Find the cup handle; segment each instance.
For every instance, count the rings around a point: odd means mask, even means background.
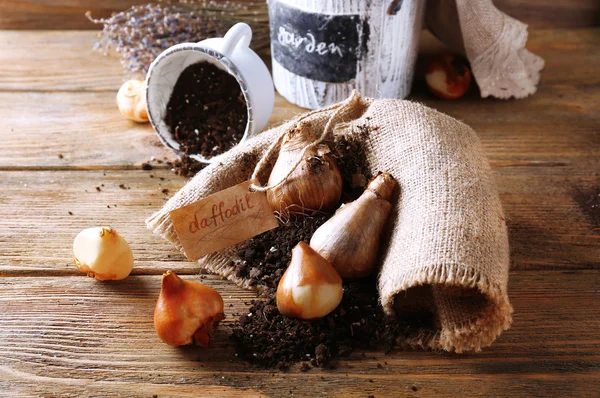
[[[248,47],[251,41],[252,35],[252,31],[249,25],[245,23],[238,23],[231,27],[225,35],[223,39],[223,43],[221,52],[226,56],[230,57],[235,48],[239,45],[244,47]]]

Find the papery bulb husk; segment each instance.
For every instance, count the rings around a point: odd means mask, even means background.
[[[288,267],[281,279],[276,293],[277,305],[280,313],[289,317],[309,320],[319,318],[328,314],[338,306],[342,299],[343,294],[342,279],[330,263],[323,258],[304,242],[300,242],[292,251],[292,258]]]
[[[267,191],[267,198],[272,210],[284,215],[299,214],[311,214],[320,210],[329,210],[335,207],[340,200],[342,192],[342,177],[339,169],[331,156],[329,146],[322,144],[308,150],[302,161],[283,184]],[[282,144],[279,155],[268,180],[269,185],[277,183],[284,178],[297,161],[305,147],[317,139],[308,124],[302,124],[286,135]]]
[[[198,282],[184,280],[171,271],[167,271],[163,276],[160,295],[157,302],[154,314],[154,324],[159,337],[166,343],[173,346],[179,346],[193,344],[203,347],[208,347],[213,330],[217,323],[225,317],[223,312],[224,304],[221,295],[214,289]]]
[[[355,279],[367,276],[375,269],[383,228],[389,216],[392,207],[389,201],[396,182],[389,173],[381,173],[371,181],[363,194],[356,200],[341,207],[334,216],[321,226],[313,235],[310,242],[310,246],[333,265],[343,279]]]
[[[131,120],[138,123],[143,123],[148,122],[148,117],[144,81],[137,79],[133,79],[123,83],[117,94],[117,106],[122,115]]]
[[[126,278],[131,273],[134,262],[133,254],[126,240],[114,229],[110,227],[92,227],[81,231],[76,237],[73,244],[74,262],[75,266],[82,272],[87,273],[88,276],[101,280],[121,280]]]

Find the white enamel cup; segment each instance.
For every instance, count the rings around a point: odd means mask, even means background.
[[[234,76],[239,84],[247,105],[248,121],[241,142],[252,136],[261,132],[268,122],[274,107],[274,88],[272,79],[267,67],[257,54],[249,48],[252,36],[251,28],[246,23],[236,23],[223,38],[210,38],[197,43],[183,43],[172,46],[160,54],[150,66],[146,79],[146,96],[149,119],[160,140],[179,155],[183,154],[169,127],[165,122],[166,109],[174,87],[180,75],[188,66],[200,62],[208,62]],[[206,163],[217,162],[221,154],[208,159],[199,154],[190,154],[191,158]]]

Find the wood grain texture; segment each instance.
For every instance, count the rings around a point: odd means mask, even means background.
[[[123,69],[115,55],[105,56],[102,50],[94,51],[93,47],[97,39],[97,32],[65,31],[2,31],[0,43],[0,91],[110,91],[115,93],[123,82]]]
[[[163,205],[166,199],[184,184],[185,179],[175,175],[167,169],[157,169],[150,171],[135,170],[125,171],[118,170],[94,171],[36,171],[0,172],[0,186],[3,192],[0,202],[0,275],[43,273],[53,275],[72,275],[78,273],[73,265],[72,252],[72,243],[76,235],[84,228],[109,224],[122,234],[131,246],[135,260],[133,274],[161,273],[171,266],[181,273],[198,273],[198,267],[165,241],[151,233],[145,226],[144,220]]]
[[[519,20],[530,25],[530,29],[551,29],[570,28],[593,27],[600,26],[600,3],[594,0],[493,0],[498,9]]]
[[[0,91],[105,91],[116,92],[123,81],[124,73],[114,53],[104,56],[102,51],[93,51],[92,48],[97,38],[96,32],[74,31],[13,31],[3,31],[0,43]],[[547,86],[589,89],[600,82],[600,77],[597,72],[600,62],[600,54],[596,49],[600,36],[600,29],[555,30],[531,31],[527,48],[545,59],[546,65],[542,73],[541,87]],[[422,32],[419,54],[438,53],[445,50],[443,45],[428,32]],[[442,104],[462,104],[462,101],[451,102],[431,99],[431,103]],[[495,101],[487,98],[483,103],[498,102],[518,103],[521,101]],[[417,68],[417,77],[422,76],[419,72],[421,68]],[[554,99],[557,95],[549,98]]]
[[[3,120],[4,145],[0,147],[0,168],[31,167],[112,167],[123,164],[133,167],[151,156],[173,156],[163,149],[148,125],[137,125],[123,119],[114,108],[115,93],[122,81],[120,67],[115,59],[90,51],[95,38],[92,32],[52,32],[10,32],[2,32],[6,39],[0,41],[0,92],[0,113]],[[596,29],[572,31],[533,31],[528,48],[547,59],[538,94],[520,101],[480,100],[475,90],[460,101],[440,101],[426,94],[422,82],[416,82],[411,98],[449,114],[471,125],[480,135],[492,165],[524,167],[531,164],[538,174],[540,165],[557,164],[570,165],[577,173],[592,172],[599,146],[597,130],[600,120],[597,110],[600,105],[599,85],[600,53],[594,50],[600,38],[600,31]],[[300,112],[301,108],[290,105],[277,94],[275,111],[269,125],[276,124]],[[430,35],[424,35],[421,47],[426,53],[440,51],[440,44]],[[59,160],[55,155],[65,151],[65,159]],[[587,169],[580,169],[579,160],[587,164]],[[37,119],[22,116],[35,114]],[[82,95],[70,92],[86,91]]]
[[[115,0],[104,1],[98,0],[4,0],[0,5],[0,29],[98,29],[98,26],[91,23],[82,15],[90,9],[95,17],[107,17],[114,11],[119,11],[127,8],[135,4],[146,4],[150,0],[130,0],[126,2]],[[600,19],[600,4],[595,0],[495,0],[494,4],[501,10],[526,23],[532,28],[574,28],[598,26]]]
[[[157,141],[149,126],[136,126],[122,119],[114,107],[114,97],[123,77],[117,59],[91,52],[94,32],[0,32],[0,136],[0,280],[0,397],[106,396],[147,397],[182,396],[371,396],[598,396],[600,381],[600,316],[597,307],[600,289],[600,77],[600,54],[597,50],[600,29],[532,31],[528,48],[546,58],[539,94],[521,101],[480,100],[475,89],[459,102],[433,100],[418,81],[412,98],[465,121],[478,132],[491,164],[507,217],[512,255],[509,294],[515,310],[513,327],[481,354],[460,355],[428,352],[356,353],[340,362],[335,369],[302,371],[295,366],[288,374],[257,369],[236,359],[228,335],[235,314],[243,313],[254,294],[213,276],[204,280],[223,294],[228,315],[210,350],[174,349],[160,343],[152,328],[152,313],[159,288],[160,274],[169,268],[196,280],[197,267],[169,245],[146,230],[143,221],[168,198],[160,190],[169,188],[169,196],[186,182],[163,166],[149,172],[138,169],[150,156],[173,157]],[[82,228],[100,224],[113,224],[131,244],[136,260],[133,276],[122,282],[101,283],[78,274],[71,262],[71,242]],[[270,124],[279,123],[302,111],[278,97]],[[439,43],[426,35],[421,48],[428,52],[440,51]],[[553,7],[560,10],[564,2],[554,3]]]
[[[130,0],[126,1],[114,0],[38,0],[31,1],[18,0],[3,0],[0,4],[0,29],[91,29],[98,30],[99,26],[92,23],[83,15],[90,10],[95,18],[109,17],[113,12],[126,9],[133,5],[150,3],[148,0]]]
[[[0,204],[0,275],[72,275],[78,273],[72,264],[72,240],[81,229],[97,225],[112,225],[130,242],[136,260],[133,274],[159,273],[172,266],[179,272],[197,273],[199,268],[166,242],[152,234],[144,225],[145,219],[161,207],[165,200],[185,183],[185,179],[176,176],[167,169],[156,169],[152,171],[132,170],[108,170],[0,171],[0,187],[3,193]],[[571,174],[566,167],[541,166],[539,175],[529,172],[527,167],[499,167],[494,172],[509,227],[512,269],[600,269],[600,231],[598,202],[587,201],[600,193],[600,177]],[[131,189],[119,188],[122,183]],[[169,189],[168,195],[163,193],[162,189]]]
[[[223,293],[227,317],[219,327],[210,349],[174,348],[162,344],[153,330],[152,314],[160,286],[160,276],[136,276],[120,282],[103,283],[84,277],[42,278],[5,278],[0,286],[0,383],[3,391],[40,395],[55,394],[126,396],[213,394],[241,394],[247,390],[273,396],[313,396],[324,393],[340,396],[455,396],[459,394],[491,396],[523,395],[532,396],[590,396],[600,381],[600,356],[597,349],[599,343],[600,314],[588,306],[599,299],[600,275],[594,271],[562,272],[516,271],[511,276],[509,291],[515,309],[514,326],[491,347],[478,354],[461,355],[426,352],[394,352],[387,356],[379,352],[357,352],[347,359],[339,361],[334,369],[315,369],[303,374],[296,365],[287,374],[257,369],[236,358],[228,336],[236,314],[245,313],[251,295],[213,276],[202,280]]]
[[[0,154],[0,168],[4,169],[47,166],[64,167],[110,166],[131,167],[147,160],[151,157],[176,159],[175,155],[161,143],[149,124],[138,124],[125,119],[116,108],[115,98],[117,93],[109,92],[93,93],[44,92],[6,93],[0,92],[0,115],[3,119],[4,140]],[[59,154],[64,156],[61,160]]]
[[[125,119],[118,111],[115,104],[116,91],[106,92],[0,92],[0,117],[4,120],[0,129],[3,135],[3,143],[0,147],[0,170],[48,167],[63,169],[68,168],[129,168],[136,167],[151,158],[176,160],[176,155],[163,145],[149,124],[138,124]],[[281,107],[283,100],[279,95],[275,103],[279,108],[273,113],[269,126],[298,114],[300,107]]]
[[[153,156],[174,158],[173,154],[162,145],[148,124],[138,124],[125,120],[118,112],[114,104],[115,92],[94,93],[44,92],[0,93],[0,115],[2,122],[3,144],[0,148],[0,168],[5,169],[24,167],[133,167]],[[507,166],[511,164],[523,166],[530,162],[560,163],[564,166],[578,167],[577,162],[594,162],[599,152],[597,128],[600,122],[600,115],[595,111],[600,105],[597,84],[593,83],[581,88],[565,85],[549,86],[543,85],[537,95],[520,101],[480,101],[474,96],[459,102],[445,102],[433,100],[421,92],[413,95],[412,99],[422,102],[467,123],[475,129],[480,136],[492,165]],[[280,106],[285,101],[278,96],[270,124],[275,124],[300,112],[301,108]],[[60,152],[65,156],[62,160],[57,157]]]

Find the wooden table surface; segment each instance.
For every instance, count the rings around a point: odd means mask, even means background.
[[[456,102],[438,101],[425,94],[421,83],[416,83],[414,98],[466,122],[478,132],[490,161],[508,220],[512,255],[509,294],[515,310],[513,327],[482,353],[461,355],[430,352],[356,352],[332,369],[301,372],[298,366],[285,373],[257,369],[237,359],[228,336],[234,315],[243,313],[254,294],[212,275],[203,280],[223,293],[227,315],[210,349],[174,348],[162,344],[153,330],[152,315],[159,288],[160,276],[167,268],[197,280],[198,267],[144,227],[144,220],[165,202],[164,187],[172,193],[186,183],[163,166],[144,172],[139,165],[151,157],[175,159],[159,142],[149,125],[137,125],[122,119],[115,107],[115,94],[123,78],[118,60],[92,52],[95,32],[71,31],[0,31],[0,319],[0,396],[107,396],[148,397],[219,395],[314,396],[357,396],[600,396],[600,29],[532,30],[528,47],[547,60],[538,94],[528,99],[507,101],[477,98],[476,93]],[[123,281],[104,284],[79,274],[72,264],[72,241],[81,228],[110,224],[129,240],[136,260],[133,276]],[[277,123],[302,111],[278,97],[271,123]],[[422,51],[439,51],[439,45],[426,34]]]

